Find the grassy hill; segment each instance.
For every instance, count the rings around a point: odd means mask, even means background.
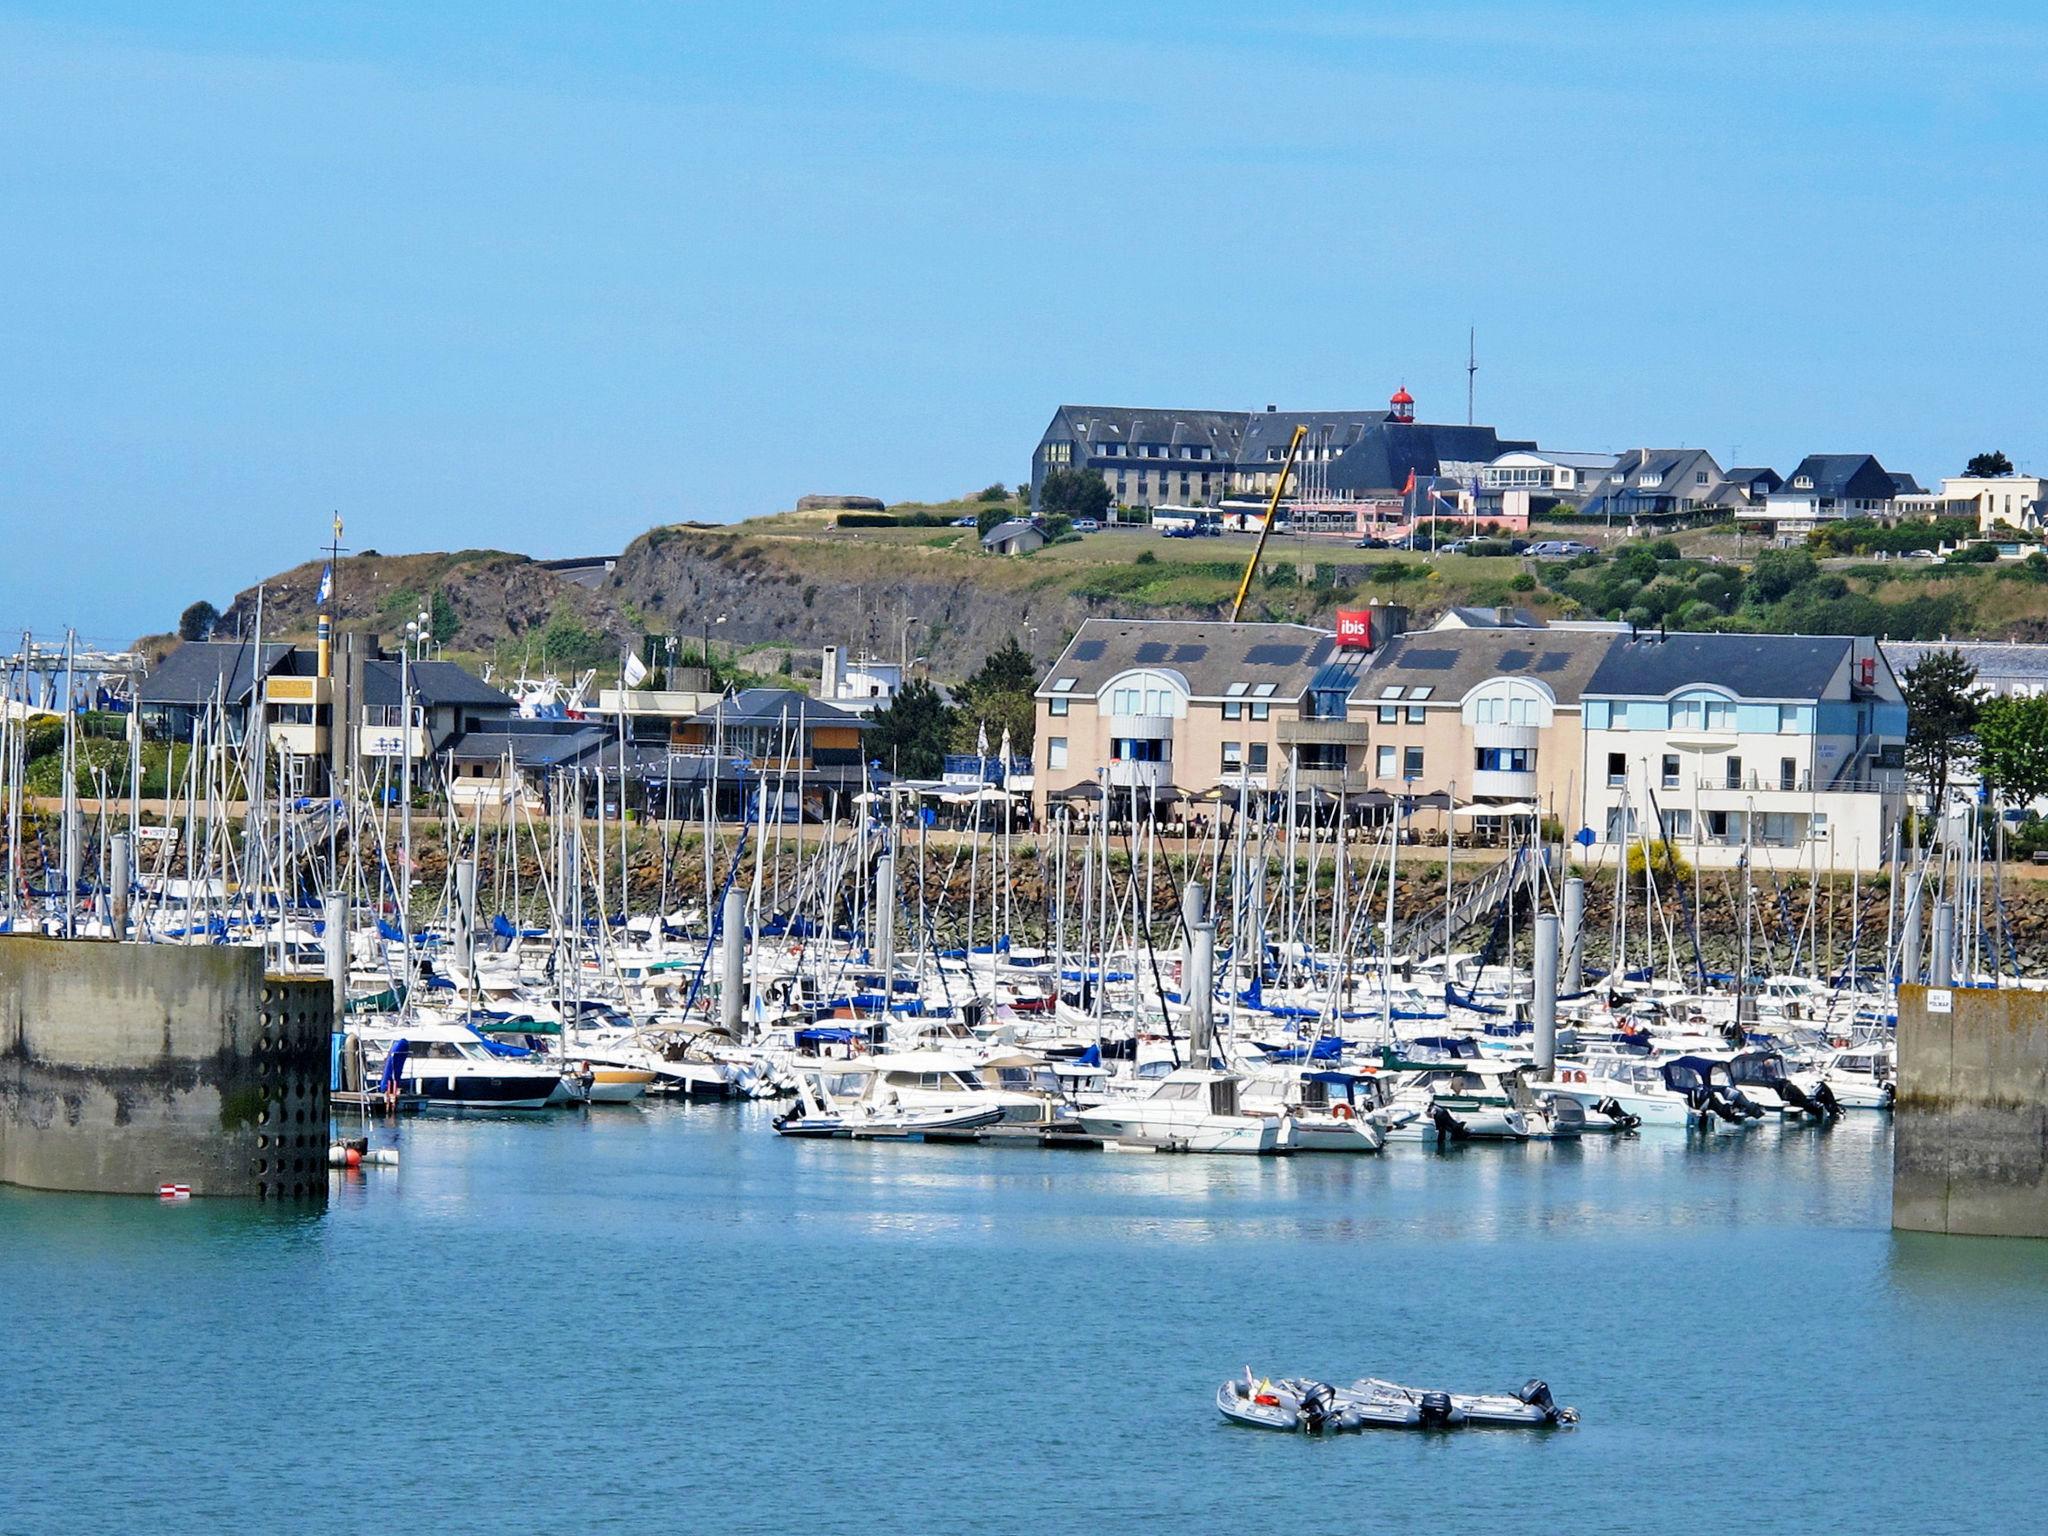
[[[947,524],[991,508],[979,498],[891,507],[909,525],[875,527],[833,511],[784,512],[725,526],[685,524],[656,527],[632,542],[601,586],[577,586],[521,555],[496,551],[352,556],[336,570],[341,627],[394,639],[424,609],[448,655],[507,667],[608,668],[643,634],[676,635],[690,652],[707,636],[717,653],[764,671],[815,671],[818,648],[829,642],[927,657],[939,678],[958,678],[1011,635],[1048,660],[1086,616],[1216,618],[1225,615],[1255,537],[1168,539],[1140,526],[1071,537],[1021,559],[984,556],[975,529]],[[1574,534],[1602,551],[1567,564],[1503,554],[1425,555],[1354,549],[1347,538],[1275,534],[1247,604],[1247,618],[1327,621],[1336,605],[1401,602],[1424,624],[1453,604],[1518,605],[1548,617],[1607,617],[1675,627],[1866,633],[1913,639],[1963,634],[2048,639],[2048,556],[1994,565],[1760,549],[1730,529],[1693,531],[1669,540],[1632,539],[1592,528]],[[266,634],[310,635],[320,566],[309,562],[263,584]],[[237,597],[224,622],[254,628],[254,588]]]

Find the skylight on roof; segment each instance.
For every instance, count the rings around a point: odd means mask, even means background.
[[[1229,684],[1225,691],[1225,697],[1240,697],[1247,691],[1249,684],[1240,681]]]
[[[1063,677],[1056,680],[1053,684],[1053,691],[1062,693],[1070,691],[1076,686],[1077,679],[1071,677]]]
[[[1404,696],[1404,688],[1400,685],[1391,685],[1383,689],[1382,697],[1388,699],[1398,699]]]
[[[1268,682],[1257,684],[1253,691],[1253,696],[1263,698],[1272,696],[1275,691],[1275,684]]]
[[[1418,701],[1426,699],[1433,693],[1433,685],[1421,685],[1414,688],[1409,695],[1410,701]]]

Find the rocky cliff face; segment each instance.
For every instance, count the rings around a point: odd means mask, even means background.
[[[1049,660],[1085,617],[1113,612],[1116,605],[1063,591],[1057,574],[1022,563],[923,547],[866,543],[850,531],[839,544],[682,528],[653,530],[627,547],[604,590],[616,602],[685,637],[698,635],[708,620],[720,645],[786,644],[802,654],[829,644],[868,644],[885,657],[898,654],[906,618],[920,621],[909,632],[909,653],[928,656],[939,679],[961,677],[1012,636]],[[1151,617],[1202,617],[1205,612],[1147,609]]]

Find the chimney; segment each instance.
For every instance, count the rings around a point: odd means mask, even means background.
[[[822,658],[820,698],[827,702],[836,701],[839,697],[841,685],[841,648],[836,645],[827,645],[823,647]]]

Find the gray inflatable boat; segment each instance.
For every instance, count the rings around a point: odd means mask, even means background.
[[[1469,1395],[1410,1388],[1376,1378],[1364,1378],[1345,1388],[1306,1378],[1260,1379],[1247,1368],[1243,1376],[1223,1383],[1215,1394],[1218,1410],[1228,1421],[1248,1427],[1313,1435],[1360,1432],[1372,1428],[1446,1429],[1467,1426],[1550,1427],[1577,1423],[1576,1409],[1555,1405],[1547,1384],[1534,1378],[1515,1393]]]

